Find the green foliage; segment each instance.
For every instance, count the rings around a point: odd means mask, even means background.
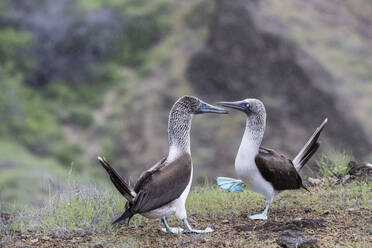
[[[60,161],[62,166],[69,168],[70,168],[71,165],[78,173],[82,170],[82,166],[83,162],[78,158],[81,156],[81,151],[82,153],[81,147],[75,144],[69,145],[71,144],[61,143],[57,145],[54,155],[58,161]]]
[[[192,213],[197,214],[204,216],[211,217],[217,217],[238,216],[245,212],[250,211],[255,211],[254,209],[261,204],[264,205],[264,198],[258,194],[246,189],[241,193],[231,193],[221,189],[216,186],[208,186],[204,187],[196,187],[189,196],[187,200],[186,208]],[[248,207],[247,202],[250,202],[249,206]]]
[[[35,209],[28,208],[21,211],[15,217],[10,229],[24,233],[29,231],[33,234],[51,235],[58,237],[65,237],[92,235],[104,239],[108,236],[113,235],[138,235],[137,231],[154,233],[153,228],[161,228],[160,222],[149,221],[138,215],[131,220],[131,227],[115,228],[111,226],[111,222],[123,211],[125,202],[124,198],[111,187],[109,191],[106,185],[84,185],[71,182],[60,190],[52,190],[42,207]],[[303,191],[288,191],[281,193],[271,206],[270,212],[273,216],[282,214],[288,211],[302,215],[304,206],[310,206],[316,216],[320,215],[325,212],[339,212],[356,211],[361,208],[367,211],[371,209],[372,183],[353,182],[345,186],[341,185],[335,185],[331,187],[311,188],[311,195]],[[187,200],[186,208],[191,219],[223,219],[230,220],[261,211],[265,204],[264,197],[246,189],[241,193],[230,193],[213,186],[194,187]],[[170,224],[175,226],[181,223],[170,217]],[[142,240],[137,240],[140,247]],[[127,236],[123,236],[124,240],[127,240]],[[9,226],[3,229],[9,230]]]
[[[36,157],[30,153],[23,147],[10,140],[0,140],[0,208],[6,209],[17,209],[24,208],[24,204],[40,205],[44,197],[48,195],[48,188],[59,188],[66,183],[65,181],[68,176],[68,171],[62,167],[60,163],[53,159]],[[46,182],[50,187],[45,186]]]
[[[189,27],[193,29],[202,28],[208,28],[211,23],[212,18],[214,11],[214,3],[211,1],[200,1],[199,3],[194,5],[190,11],[186,14],[185,18],[185,22]]]
[[[0,67],[0,80],[2,83],[2,89],[0,93],[0,137],[10,138],[16,140],[30,149],[40,154],[47,154],[51,152],[50,144],[62,138],[58,122],[54,115],[49,112],[48,106],[45,105],[41,97],[32,90],[22,86],[22,75],[20,74],[13,75],[10,71],[9,67]]]
[[[332,177],[336,177],[338,178],[342,177],[346,175],[349,169],[348,167],[348,163],[352,160],[353,156],[345,152],[342,153],[331,150],[329,150],[329,151],[323,154],[317,162],[317,164],[320,170],[321,175],[326,178]]]
[[[67,237],[77,234],[83,235],[85,234],[106,233],[113,232],[111,222],[124,207],[125,202],[121,196],[115,192],[93,186],[85,186],[74,184],[70,184],[66,189],[49,198],[43,208],[33,211],[26,211],[21,213],[19,217],[19,221],[14,221],[13,228],[22,232],[31,230],[37,233]]]
[[[111,52],[109,53],[108,58],[118,63],[133,66],[138,66],[142,64],[147,56],[149,48],[158,42],[170,29],[170,21],[167,17],[168,3],[163,0],[150,1],[146,0],[139,1],[125,1],[116,5],[116,10],[121,13],[124,13],[122,21],[125,20],[127,25],[124,31],[117,34],[111,42],[113,48]]]
[[[33,44],[30,33],[25,32],[21,31],[17,31],[12,28],[5,28],[0,30],[0,65],[4,66],[9,64],[13,66],[16,71],[28,72],[35,67],[35,61],[32,57],[32,52]]]

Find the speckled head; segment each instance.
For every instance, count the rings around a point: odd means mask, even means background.
[[[223,109],[209,104],[205,102],[204,102],[196,97],[192,96],[183,96],[177,100],[172,109],[172,111],[177,109],[177,111],[180,111],[186,114],[194,114],[213,113],[225,114],[229,113],[227,111]]]
[[[247,114],[248,115],[259,115],[266,114],[265,108],[263,103],[260,100],[252,98],[248,98],[246,99],[241,101],[227,102],[219,102],[220,105],[231,108],[239,110]]]
[[[177,147],[178,150],[183,150],[189,152],[190,149],[189,146],[191,123],[193,115],[207,113],[227,114],[228,113],[225,109],[214,106],[202,101],[196,97],[192,96],[183,96],[176,101],[171,110],[169,115],[168,126],[168,135],[169,143],[170,147]]]
[[[220,105],[231,108],[239,110],[243,112],[247,115],[247,128],[255,132],[257,132],[263,135],[264,130],[266,125],[266,111],[264,105],[260,100],[252,98],[248,98],[240,101],[228,102],[219,102]]]

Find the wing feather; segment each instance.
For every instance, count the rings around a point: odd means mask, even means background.
[[[273,150],[265,148],[260,148],[258,153],[255,158],[256,165],[264,179],[270,182],[276,190],[297,189],[302,187],[302,180],[300,176],[297,172],[291,160]]]
[[[165,160],[156,167],[145,172],[140,178],[135,187],[136,192],[143,194],[143,199],[139,202],[133,204],[136,206],[135,211],[137,213],[142,213],[147,212],[165,205],[178,198],[184,191],[190,181],[192,165],[190,155],[186,154],[171,163],[167,164]]]

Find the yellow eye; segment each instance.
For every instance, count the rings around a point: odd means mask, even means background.
[[[246,107],[249,108],[250,106],[249,102],[248,104],[247,102]]]

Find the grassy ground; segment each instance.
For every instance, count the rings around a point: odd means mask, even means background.
[[[301,219],[315,219],[322,224],[298,227],[304,232],[318,239],[318,244],[322,247],[333,247],[337,245],[341,247],[370,247],[372,243],[372,183],[354,182],[345,186],[326,183],[322,186],[310,188],[311,193],[301,190],[284,192],[276,198],[271,208],[268,221],[252,221],[247,217],[262,210],[265,203],[263,197],[246,189],[241,193],[228,193],[213,186],[195,187],[191,192],[187,202],[187,207],[191,225],[200,229],[210,226],[216,231],[205,235],[189,234],[173,235],[160,232],[162,226],[159,220],[148,220],[140,216],[135,216],[129,226],[124,225],[118,228],[113,228],[109,223],[122,212],[124,204],[122,197],[115,192],[97,186],[88,187],[71,184],[66,191],[58,192],[46,202],[42,209],[32,209],[21,211],[8,221],[2,220],[2,244],[8,247],[17,247],[27,245],[38,247],[88,247],[96,245],[96,247],[253,247],[261,246],[270,247],[278,246],[275,241],[281,231],[289,226],[294,221]],[[171,226],[180,226],[181,222],[171,217],[170,222]]]

